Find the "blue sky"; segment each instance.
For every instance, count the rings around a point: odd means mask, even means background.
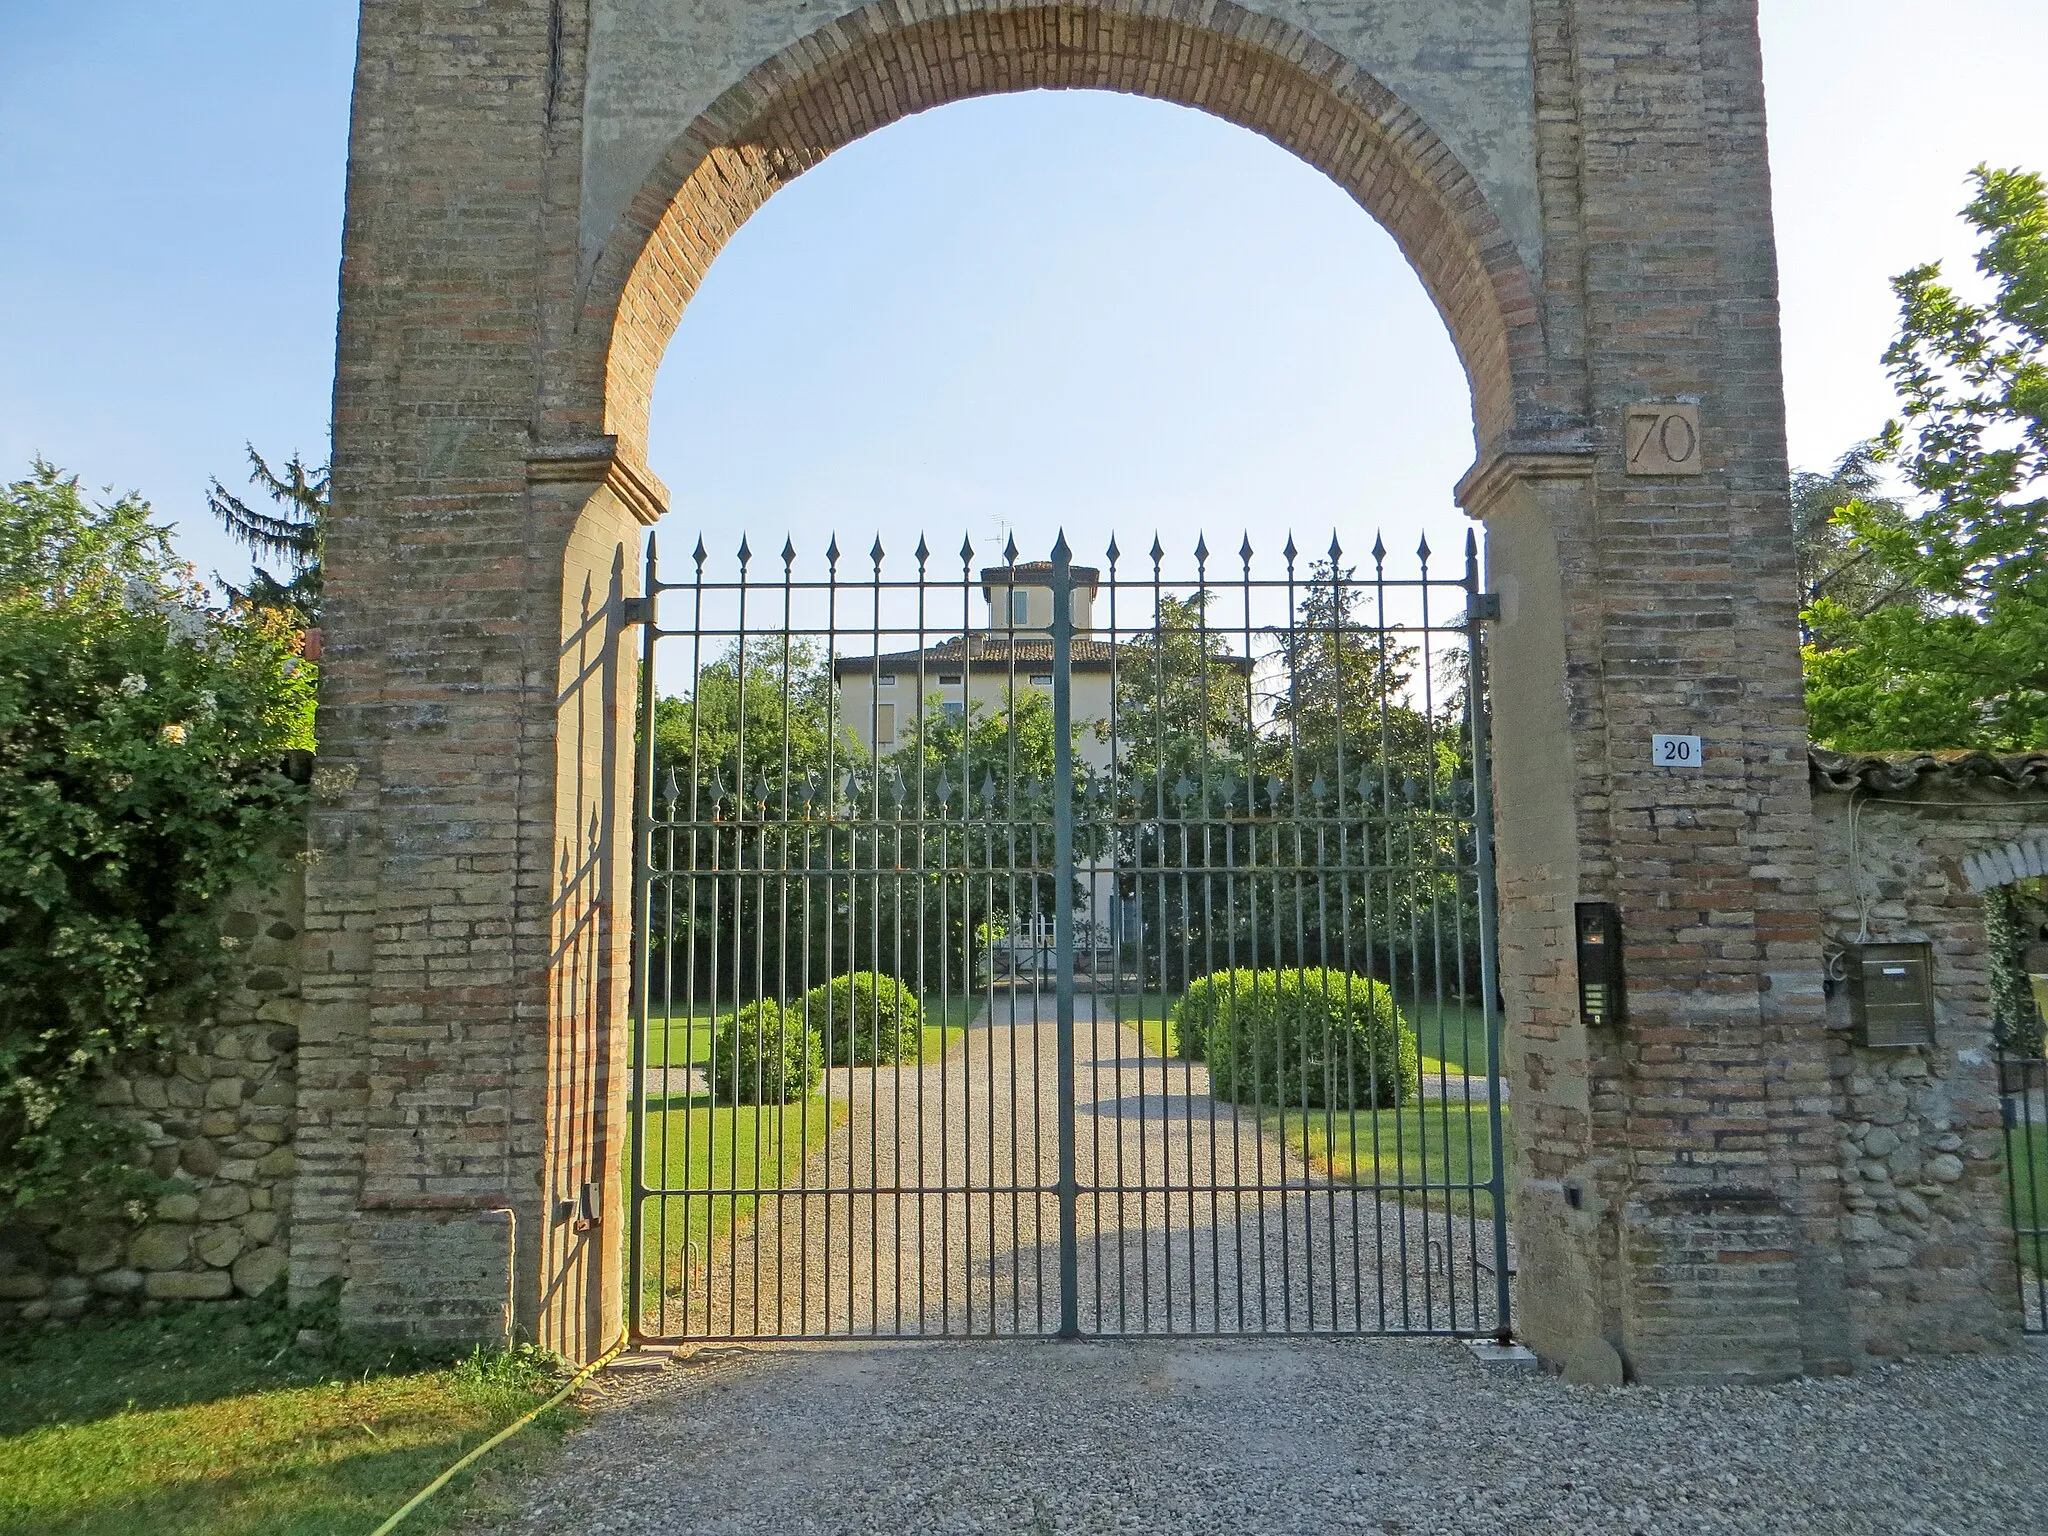
[[[853,144],[770,201],[724,250],[679,330],[657,389],[649,456],[676,494],[667,533],[702,524],[819,545],[832,527],[862,548],[876,529],[896,548],[928,529],[941,549],[1015,530],[1028,549],[1064,523],[1084,546],[1108,531],[1179,527],[1323,530],[1453,547],[1463,528],[1447,491],[1472,454],[1465,388],[1441,325],[1387,237],[1327,180],[1261,139],[1184,109],[1098,94],[1037,94],[948,106]],[[204,571],[247,565],[207,522],[202,495],[209,474],[237,482],[245,439],[272,454],[325,455],[354,6],[336,1],[0,0],[0,470],[12,477],[38,452],[101,484],[148,495]],[[1935,38],[1919,0],[1764,0],[1794,462],[1819,465],[1882,422],[1890,396],[1876,360],[1894,323],[1887,277],[1929,256],[1964,265],[1963,174],[1978,159],[2048,169],[2048,115],[2039,110],[2048,10],[2036,0],[1948,0]]]

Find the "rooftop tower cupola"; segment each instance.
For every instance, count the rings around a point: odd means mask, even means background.
[[[993,635],[1049,635],[1053,610],[1053,565],[1049,562],[1039,561],[983,568],[981,582],[989,610],[988,631]],[[1100,582],[1097,567],[1070,566],[1073,626],[1077,636],[1092,631],[1092,605]]]

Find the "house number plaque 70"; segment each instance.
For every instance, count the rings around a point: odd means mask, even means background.
[[[1641,403],[1628,408],[1626,419],[1627,474],[1632,475],[1697,475],[1703,473],[1698,406],[1690,404]]]

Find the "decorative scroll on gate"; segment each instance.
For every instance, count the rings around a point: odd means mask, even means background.
[[[1387,553],[1255,551],[1248,537],[1230,559],[1106,548],[1097,564],[1076,563],[1063,538],[1046,561],[958,556],[816,553],[710,555],[701,539],[680,577],[649,554],[642,685],[630,1308],[642,1338],[1142,1333],[1507,1333],[1512,1262],[1503,1196],[1500,1070],[1480,587],[1470,539],[1461,576],[1389,575]]]

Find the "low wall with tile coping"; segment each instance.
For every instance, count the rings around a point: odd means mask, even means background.
[[[2048,826],[2048,755],[2000,758],[1964,753],[1851,757],[1815,752],[1813,777],[1820,858],[1819,894],[1830,952],[1853,942],[1927,942],[1932,948],[1937,1039],[1929,1046],[1871,1048],[1855,1043],[1846,986],[1831,983],[1828,1016],[1838,1172],[1843,1194],[1841,1255],[1849,1321],[1856,1344],[1865,1355],[1941,1354],[2007,1347],[2020,1331],[1992,1021],[1991,959],[1985,935],[1983,898],[1971,880],[1966,861]]]

